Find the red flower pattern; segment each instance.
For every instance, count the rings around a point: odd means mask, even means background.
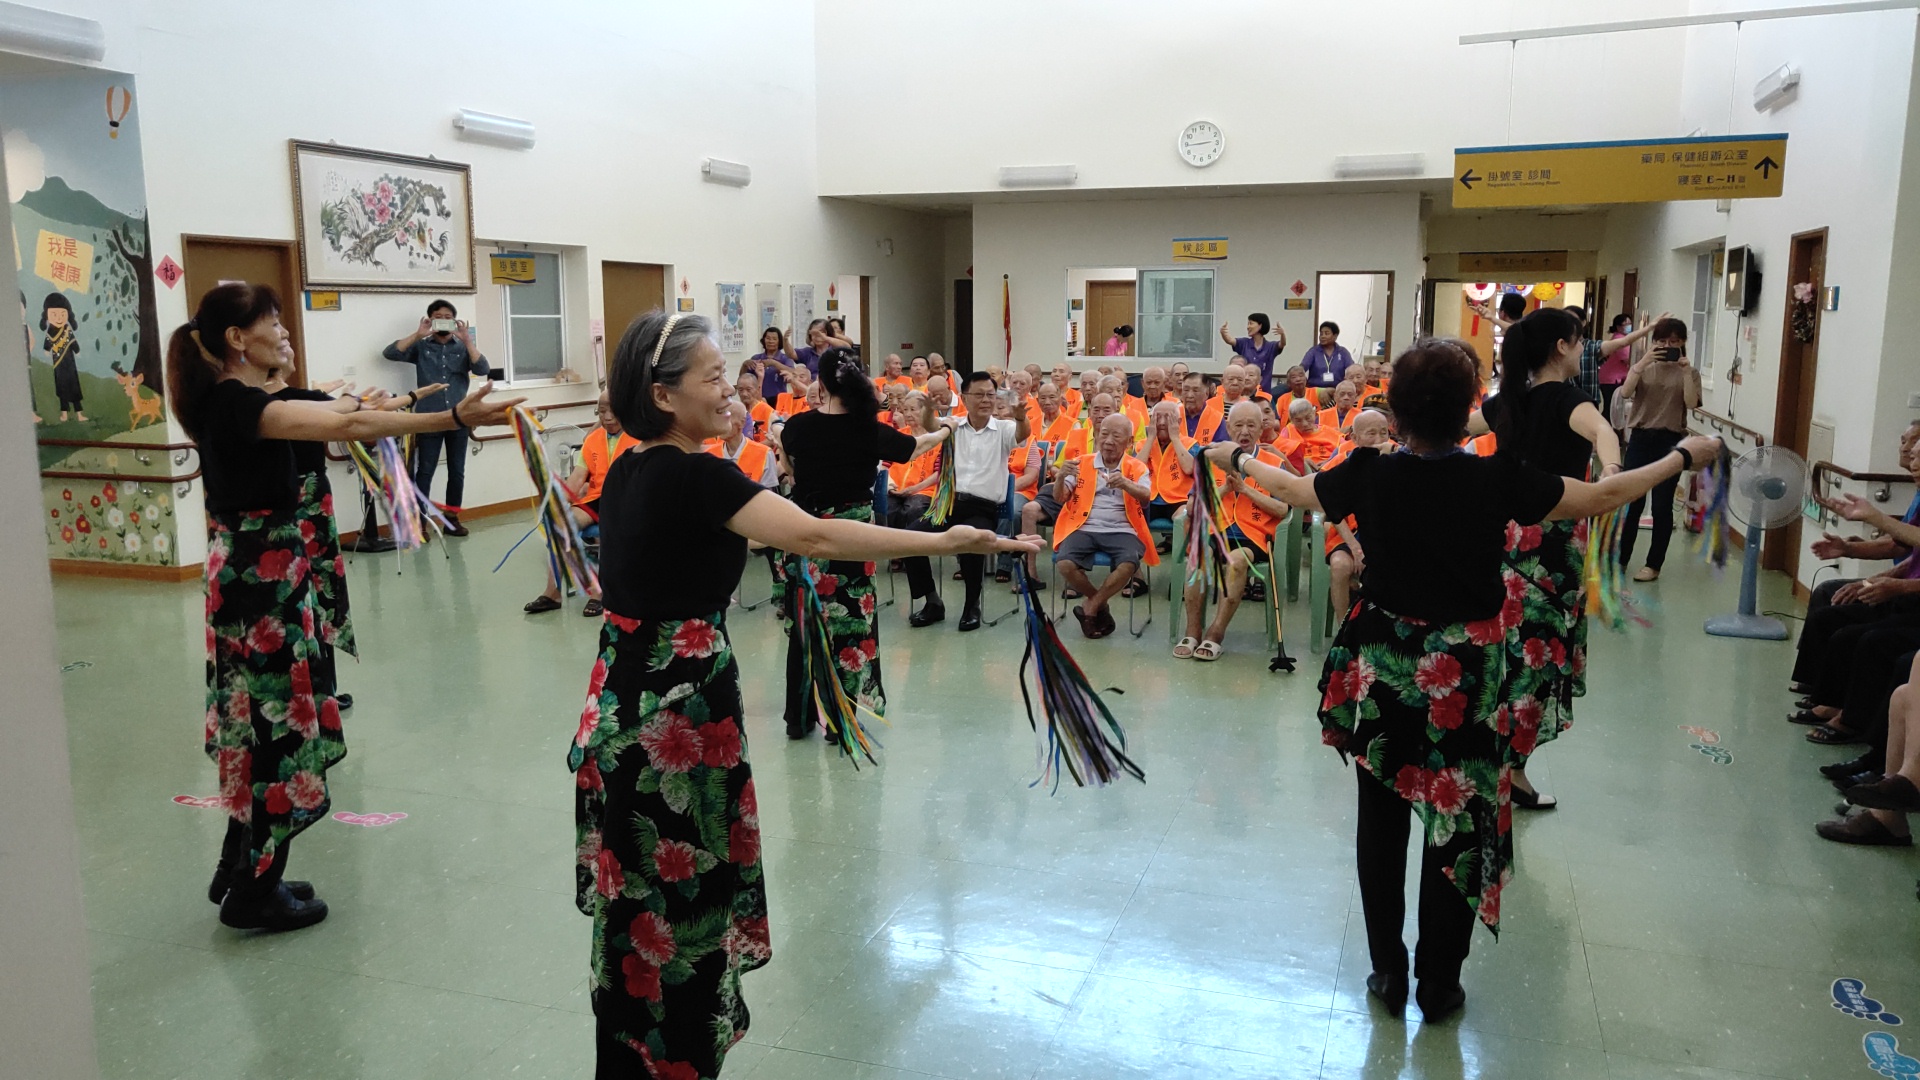
[[[712,624],[698,619],[690,619],[681,624],[672,636],[672,648],[675,656],[683,658],[707,658],[717,651],[719,643],[719,633]]]
[[[1448,695],[1460,684],[1463,673],[1459,661],[1450,654],[1442,652],[1428,654],[1420,660],[1415,671],[1415,682],[1419,689],[1435,699]]]
[[[247,648],[256,653],[267,654],[278,652],[285,642],[284,626],[278,619],[268,616],[260,619],[249,629],[246,640]]]
[[[1450,767],[1431,774],[1424,799],[1439,813],[1451,816],[1460,814],[1465,810],[1467,801],[1477,792],[1472,783],[1458,767]]]
[[[621,958],[626,993],[631,997],[639,998],[658,1003],[661,999],[660,968],[635,953]]]
[[[732,823],[729,833],[729,861],[741,866],[750,866],[759,862],[761,841],[757,824],[742,820]]]
[[[1429,711],[1429,719],[1434,726],[1443,730],[1453,730],[1459,728],[1465,719],[1468,702],[1467,695],[1456,691],[1431,700]]]
[[[1422,801],[1426,799],[1428,790],[1433,774],[1427,770],[1411,765],[1406,765],[1399,770],[1394,779],[1394,789],[1401,797],[1410,801]]]
[[[289,797],[294,807],[308,811],[315,810],[325,803],[327,796],[325,781],[321,776],[310,771],[302,771],[295,774],[288,785]]]
[[[296,558],[291,552],[281,549],[272,549],[263,553],[256,564],[255,573],[261,581],[273,581],[292,580],[292,569]]]
[[[819,574],[815,582],[815,591],[817,595],[823,598],[831,596],[837,591],[839,582],[836,576],[829,574]]]
[[[287,784],[283,783],[272,783],[267,786],[265,794],[265,801],[267,812],[272,815],[279,816],[289,814],[293,806]]]
[[[594,855],[595,885],[596,892],[601,896],[610,899],[618,898],[625,885],[624,873],[614,852],[603,848]]]
[[[665,882],[677,882],[691,879],[697,871],[696,850],[693,846],[681,841],[662,838],[657,843],[653,854],[658,877]]]
[[[727,718],[707,725],[700,729],[700,738],[702,749],[702,763],[709,767],[718,768],[732,767],[740,761],[743,747],[740,731],[735,719]]]
[[[1527,667],[1531,669],[1538,669],[1544,667],[1548,658],[1548,649],[1545,641],[1537,637],[1533,637],[1526,640],[1522,645],[1522,657]]]
[[[672,925],[660,915],[650,912],[642,912],[633,919],[628,931],[635,952],[653,965],[664,966],[674,958],[677,948]]]
[[[653,765],[665,773],[684,773],[700,763],[702,756],[701,741],[687,717],[670,711],[665,711],[641,727],[638,738],[640,743],[646,750]]]

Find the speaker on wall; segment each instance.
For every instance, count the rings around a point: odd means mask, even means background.
[[[1756,254],[1750,247],[1742,246],[1727,250],[1726,254],[1725,293],[1725,307],[1743,315],[1751,312],[1758,303],[1761,277]]]

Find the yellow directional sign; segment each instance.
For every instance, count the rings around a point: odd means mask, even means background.
[[[1453,204],[1455,208],[1500,208],[1593,203],[1597,204],[1707,199],[1780,197],[1783,188],[1787,137],[1784,133],[1760,135],[1460,148],[1455,153]]]

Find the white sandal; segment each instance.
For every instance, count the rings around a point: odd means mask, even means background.
[[[1187,636],[1180,639],[1172,648],[1172,657],[1179,659],[1187,659],[1192,658],[1199,643],[1195,637]]]
[[[1195,648],[1194,659],[1209,662],[1217,660],[1224,652],[1223,643],[1208,640],[1204,640]]]

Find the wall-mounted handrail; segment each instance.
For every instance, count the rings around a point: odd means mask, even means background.
[[[1766,445],[1766,438],[1760,432],[1702,408],[1695,407],[1690,410],[1692,417],[1702,426],[1710,429],[1716,434],[1737,436],[1757,447]]]
[[[146,484],[184,485],[202,477],[202,471],[197,468],[189,473],[177,476],[156,476],[136,474],[54,470],[42,470],[40,475],[43,479],[111,481]]]
[[[549,411],[592,406],[597,406],[598,398],[586,400],[533,405],[527,406],[534,411],[536,418],[544,422]],[[516,438],[511,430],[495,434],[475,434],[470,437],[470,442],[476,444],[472,452],[477,453],[479,448],[478,444]]]
[[[59,447],[171,451],[182,450],[198,450],[194,442],[156,443],[67,439],[47,439],[37,439],[37,445]]]
[[[1891,485],[1915,482],[1909,473],[1887,473],[1855,471],[1828,461],[1817,461],[1810,470],[1814,492],[1824,496],[1839,488],[1847,481],[1875,486],[1869,495],[1877,502],[1888,502],[1892,497]]]

